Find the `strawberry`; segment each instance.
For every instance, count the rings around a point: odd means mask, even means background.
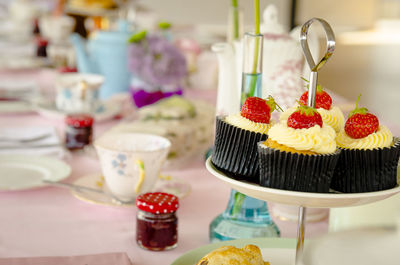
[[[361,94],[356,101],[356,108],[352,111],[351,111],[345,124],[345,130],[346,134],[352,138],[357,139],[363,138],[373,133],[378,131],[379,127],[379,122],[378,118],[374,115],[368,112],[368,109],[364,108],[358,108],[358,104]]]
[[[270,123],[271,113],[277,108],[275,107],[279,107],[271,96],[269,96],[266,100],[261,98],[255,97],[250,97],[246,99],[242,107],[240,115],[254,122],[261,123]]]
[[[321,128],[323,124],[323,123],[321,115],[316,111],[316,109],[303,105],[299,102],[300,105],[295,112],[292,113],[288,118],[287,122],[287,126],[296,129],[305,129],[310,128],[318,124]]]
[[[332,99],[328,93],[324,91],[321,85],[317,85],[316,95],[315,102],[315,107],[316,109],[321,108],[328,110],[331,108],[332,103]],[[299,101],[304,105],[308,105],[308,91],[307,91],[303,93]],[[302,79],[304,80],[308,82],[306,79]]]

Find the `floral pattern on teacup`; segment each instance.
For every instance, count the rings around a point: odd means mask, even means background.
[[[124,170],[126,167],[126,162],[127,158],[125,154],[117,154],[117,156],[112,160],[112,164],[113,168],[117,169],[118,174],[121,175],[125,175]]]
[[[62,92],[65,98],[67,99],[71,99],[72,97],[72,92],[69,90],[68,89],[64,89]]]

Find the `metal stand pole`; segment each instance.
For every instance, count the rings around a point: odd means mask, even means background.
[[[311,71],[310,76],[308,95],[308,106],[314,108],[315,106],[316,90],[318,79],[318,72],[324,65],[334,52],[335,48],[335,37],[332,29],[328,23],[324,20],[319,18],[312,18],[303,24],[300,35],[300,41],[303,51],[306,60],[309,66]],[[326,50],[325,54],[320,61],[316,64],[314,60],[311,52],[308,45],[307,38],[308,31],[310,27],[313,22],[319,22],[322,26],[325,31],[327,44]],[[302,261],[304,242],[305,222],[306,208],[301,205],[299,209],[298,220],[298,228],[297,241],[296,252],[295,265],[301,265],[304,263]]]
[[[302,265],[302,260],[304,243],[305,229],[305,221],[306,211],[306,207],[301,206],[299,207],[298,220],[297,240],[296,250],[295,265]]]

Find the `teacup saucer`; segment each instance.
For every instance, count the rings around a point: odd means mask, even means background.
[[[121,108],[119,104],[116,104],[111,101],[104,101],[101,105],[94,113],[92,113],[96,121],[103,121],[112,119],[116,116],[121,112]],[[64,119],[69,113],[65,111],[61,110],[57,108],[54,102],[41,101],[36,104],[36,109],[39,114],[45,117],[53,119]]]
[[[190,184],[183,180],[169,176],[160,176],[160,177],[152,191],[164,192],[176,195],[180,200],[190,194],[191,190]],[[135,203],[125,204],[127,203],[122,204],[110,197],[100,193],[80,190],[76,189],[71,189],[71,193],[77,198],[83,201],[90,203],[101,205],[111,206],[130,207],[135,205]],[[76,180],[73,184],[92,188],[102,190],[107,193],[111,193],[108,188],[101,173],[94,173],[96,174],[87,175],[80,178]]]

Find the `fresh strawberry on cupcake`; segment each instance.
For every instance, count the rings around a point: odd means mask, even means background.
[[[272,126],[269,131],[267,140],[258,144],[259,157],[260,161],[260,185],[271,188],[308,192],[328,192],[333,173],[340,151],[336,148],[336,144],[335,140],[336,134],[333,128],[325,124],[320,114],[316,109],[305,106],[300,103],[296,110],[290,115],[287,120]]]
[[[317,85],[316,95],[315,102],[315,108],[320,114],[324,123],[331,126],[338,133],[343,127],[345,120],[342,111],[338,107],[333,105],[333,101],[330,95],[325,91],[321,85]],[[285,121],[290,115],[292,113],[296,110],[300,103],[298,103],[293,107],[288,109],[280,115],[280,121]],[[301,95],[299,101],[302,105],[308,105],[308,90]]]
[[[224,171],[230,176],[236,179],[246,180],[255,183],[259,183],[259,173],[257,147],[257,143],[267,139],[267,133],[273,123],[271,120],[271,113],[276,109],[277,105],[272,97],[265,99],[254,97],[248,97],[244,103],[240,112],[232,115],[217,117],[216,126],[216,133],[213,153],[212,158],[212,163],[219,169]]]
[[[338,164],[335,170],[331,186],[335,190],[348,193],[367,192],[383,190],[392,188],[397,185],[397,169],[400,153],[400,142],[399,138],[393,136],[390,130],[384,125],[380,124],[377,116],[371,113],[365,108],[359,108],[358,104],[361,94],[357,100],[355,109],[351,111],[343,129],[338,135],[336,140],[339,148],[342,149]]]

